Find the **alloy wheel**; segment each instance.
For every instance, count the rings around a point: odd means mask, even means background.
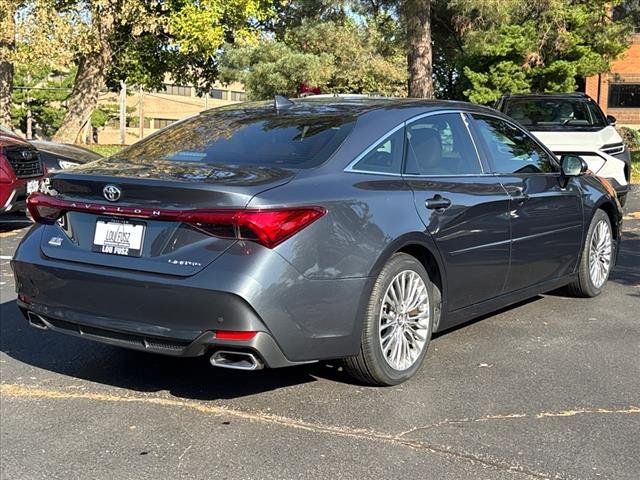
[[[427,341],[430,325],[430,318],[429,299],[427,287],[421,276],[413,270],[404,270],[396,275],[390,283],[384,296],[379,315],[379,341],[385,360],[390,367],[398,371],[407,370],[419,359]]]
[[[604,284],[608,276],[611,265],[612,249],[611,229],[609,225],[605,220],[601,220],[595,227],[590,244],[589,257],[589,266],[590,278],[595,288],[601,288]]]

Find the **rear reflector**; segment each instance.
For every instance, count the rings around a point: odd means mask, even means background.
[[[74,211],[119,217],[181,222],[189,224],[208,234],[219,237],[255,241],[269,248],[273,248],[327,213],[325,208],[316,206],[287,208],[243,209],[230,209],[165,210],[69,201],[41,193],[34,193],[27,199],[27,208],[36,222],[44,224],[54,224],[65,212]]]
[[[229,331],[222,330],[214,332],[217,339],[226,340],[251,340],[256,336],[257,332],[253,331]]]

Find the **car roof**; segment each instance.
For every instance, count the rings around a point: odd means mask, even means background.
[[[274,100],[268,101],[246,102],[210,109],[199,114],[206,115],[226,112],[264,116],[264,118],[294,116],[304,117],[339,116],[343,115],[356,118],[366,116],[382,124],[396,124],[425,113],[450,110],[474,113],[484,113],[509,118],[492,108],[460,101],[364,96],[357,95],[333,96],[322,95],[317,97],[311,96],[302,98],[284,99],[278,98],[278,108],[274,105]]]
[[[323,95],[318,97],[313,96],[297,99],[292,99],[292,102],[297,105],[322,106],[329,107],[333,106],[350,107],[354,110],[364,112],[380,109],[384,109],[423,108],[430,111],[454,109],[457,110],[476,111],[480,112],[489,110],[493,112],[493,109],[484,106],[461,101],[390,97],[360,96],[355,95],[337,96],[329,96]]]
[[[590,99],[590,97],[584,93],[580,92],[564,92],[562,93],[541,93],[519,94],[511,94],[503,95],[503,99],[507,100],[508,99],[562,99],[571,98],[586,99]]]

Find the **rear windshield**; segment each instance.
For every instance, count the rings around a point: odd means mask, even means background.
[[[578,98],[540,98],[536,99],[509,99],[506,105],[505,113],[523,125],[532,130],[600,129],[607,126],[606,119],[599,108],[591,100]]]
[[[302,109],[295,107],[279,113],[272,107],[254,107],[214,109],[173,125],[137,143],[117,154],[114,158],[133,163],[143,163],[157,161],[170,162],[201,163],[213,165],[249,165],[300,169],[314,167],[326,161],[336,150],[352,130],[356,119],[352,112]]]

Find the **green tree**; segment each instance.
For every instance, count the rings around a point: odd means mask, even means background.
[[[14,81],[14,76],[18,70],[28,77],[30,70],[36,78],[42,69],[59,69],[68,67],[72,57],[68,46],[77,22],[65,14],[60,14],[51,8],[50,0],[0,0],[0,122],[10,126],[11,122],[10,114]]]
[[[269,98],[276,94],[295,95],[301,84],[320,87],[324,93],[355,93],[397,95],[406,94],[406,77],[405,60],[401,50],[389,47],[374,24],[358,24],[352,19],[346,18],[340,21],[304,22],[283,34],[281,40],[266,39],[256,44],[228,48],[221,58],[221,78],[226,81],[238,80],[244,83],[250,98],[257,99]]]
[[[277,94],[289,96],[295,96],[299,84],[326,86],[334,70],[330,55],[326,54],[317,55],[298,51],[282,42],[273,40],[254,45],[243,44],[228,48],[221,58],[220,69],[221,79],[226,82],[239,81],[243,83],[249,98],[254,100],[272,98]]]
[[[58,0],[57,11],[78,11],[84,28],[77,42],[77,60],[78,72],[68,102],[68,109],[61,126],[54,137],[57,141],[74,142],[81,140],[81,133],[97,104],[98,94],[106,85],[114,87],[123,79],[141,85],[159,85],[168,71],[176,80],[195,84],[198,89],[205,90],[217,77],[217,56],[224,43],[255,38],[261,22],[266,20],[272,13],[271,3],[266,0],[172,0],[153,2],[142,2],[138,0]]]
[[[38,68],[31,64],[21,63],[15,65],[15,83],[19,88],[14,90],[12,98],[14,106],[11,112],[12,124],[23,132],[28,132],[27,120],[31,117],[33,132],[49,138],[62,123],[66,110],[62,105],[70,90],[75,74],[75,70],[59,70],[46,66]]]
[[[571,0],[533,0],[527,3],[513,0],[463,1],[456,2],[464,19],[461,23],[464,42],[464,74],[470,85],[464,93],[472,102],[489,103],[497,99],[504,93],[574,91],[577,86],[576,79],[604,72],[610,68],[611,62],[627,48],[629,39],[629,25],[624,22],[613,22],[610,16],[612,2],[608,0],[591,0],[587,2]]]

